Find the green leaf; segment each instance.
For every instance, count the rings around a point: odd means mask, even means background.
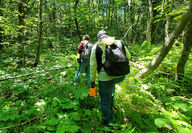
[[[7,121],[11,118],[9,116],[6,116],[0,120],[4,121]]]
[[[21,117],[20,115],[16,113],[16,114],[11,115],[10,118],[12,120],[14,120]]]
[[[24,128],[24,133],[38,133],[38,129],[34,126],[35,127],[28,127]]]
[[[63,109],[72,109],[77,110],[78,108],[78,106],[76,105],[80,104],[76,101],[71,101],[69,102],[64,104],[60,104],[60,105],[62,108]]]
[[[177,120],[178,124],[178,125],[182,125],[188,128],[191,128],[192,130],[192,126],[188,123],[184,121]]]
[[[81,128],[73,122],[69,120],[66,121],[63,121],[57,126],[56,133],[60,133],[71,132],[69,133],[73,132],[71,133],[79,132],[77,131]]]
[[[177,133],[192,133],[192,129],[181,127],[183,126],[178,126],[176,127]]]
[[[52,70],[48,73],[50,73],[50,75],[54,76],[59,73],[57,72],[59,71],[54,70]]]
[[[7,133],[7,129],[3,130],[0,130],[0,133]]]
[[[47,129],[49,131],[56,131],[55,127],[48,126]]]
[[[73,119],[75,121],[79,121],[80,119],[80,114],[77,112],[72,112],[71,115],[71,119]]]
[[[160,47],[155,47],[157,48],[153,48],[151,51],[151,53],[152,55],[157,54],[158,51],[159,53]]]
[[[36,129],[37,127],[38,131],[43,132],[45,132],[46,128],[46,126],[37,126]]]
[[[52,106],[55,107],[58,105],[58,102],[54,100],[52,103]]]
[[[73,109],[74,107],[74,105],[70,104],[61,104],[59,105],[63,108],[61,109]]]
[[[179,115],[181,120],[185,121],[186,122],[190,123],[190,118],[186,117],[185,115],[180,113]]]
[[[47,125],[52,126],[54,126],[58,124],[60,120],[55,118],[52,119],[47,122]]]
[[[91,115],[91,111],[89,110],[85,110],[84,116],[85,115],[90,116]]]
[[[166,123],[164,118],[159,118],[155,119],[155,122],[156,126],[160,128],[165,127]]]
[[[174,105],[178,110],[179,108],[186,112],[188,109],[188,104],[183,102],[176,102]]]

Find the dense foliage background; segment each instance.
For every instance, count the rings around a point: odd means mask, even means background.
[[[102,116],[100,111],[99,96],[95,97],[90,97],[86,77],[83,73],[78,83],[73,83],[74,77],[78,63],[76,62],[77,54],[77,47],[83,35],[88,34],[94,44],[97,40],[97,31],[105,29],[108,34],[124,41],[132,56],[131,63],[131,73],[127,75],[125,80],[116,87],[116,97],[114,112],[116,124],[114,132],[165,132],[188,133],[192,132],[192,70],[192,57],[191,53],[192,39],[192,1],[182,0],[1,0],[0,3],[0,107],[0,133],[24,132],[25,133],[49,133],[54,132],[58,133],[69,132],[104,132],[110,130],[102,124]],[[161,53],[164,57],[155,68],[147,65],[153,60],[156,60]],[[137,75],[146,68],[151,69],[150,73]]]

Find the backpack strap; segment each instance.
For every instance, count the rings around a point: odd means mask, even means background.
[[[88,41],[80,41],[83,43],[83,47],[84,47],[90,42]]]
[[[124,43],[121,41],[122,49],[126,56],[126,52]]]
[[[96,56],[97,64],[97,68],[98,74],[103,66],[102,61],[102,57],[103,51],[102,50],[98,45],[97,43],[96,50]]]

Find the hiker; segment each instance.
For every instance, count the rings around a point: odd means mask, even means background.
[[[74,82],[76,82],[78,80],[81,73],[82,72],[85,70],[87,77],[87,81],[89,85],[90,86],[91,86],[90,81],[90,58],[91,50],[93,46],[93,44],[89,42],[90,38],[89,35],[85,35],[84,34],[83,39],[80,43],[77,50],[78,50],[79,55],[80,53],[80,58],[78,60],[79,65],[77,69],[77,73],[76,71]]]
[[[104,125],[105,123],[108,127],[109,126],[114,123],[112,109],[114,105],[115,85],[115,84],[119,83],[125,79],[125,76],[127,72],[128,74],[131,68],[125,67],[121,70],[128,68],[129,70],[126,70],[125,74],[124,74],[121,76],[120,77],[121,73],[118,73],[118,70],[114,70],[113,71],[113,66],[108,65],[112,68],[112,71],[110,72],[109,73],[107,69],[103,68],[108,66],[103,64],[107,64],[107,60],[106,59],[107,57],[106,50],[108,46],[112,47],[113,45],[114,47],[118,46],[122,49],[124,46],[124,51],[125,51],[124,55],[127,60],[131,58],[131,56],[127,48],[122,44],[120,40],[115,40],[115,38],[107,35],[106,32],[107,31],[101,30],[103,31],[99,31],[97,35],[98,40],[96,44],[93,47],[91,52],[90,63],[91,81],[91,85],[94,86],[95,86],[96,73],[98,72],[99,96],[100,94],[101,102],[101,111],[103,115],[104,119]],[[111,76],[113,75],[118,75],[116,76]],[[118,68],[114,68],[115,69],[120,69]]]

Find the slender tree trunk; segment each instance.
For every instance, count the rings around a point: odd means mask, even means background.
[[[124,31],[126,31],[127,27],[127,5],[124,5]]]
[[[2,44],[3,43],[3,35],[2,35],[3,29],[2,29],[2,26],[0,25],[0,52],[3,49],[3,45]],[[2,8],[3,8],[3,1],[2,0],[0,0],[0,17],[3,16],[3,11]],[[1,21],[1,20],[0,21]],[[0,22],[1,23],[1,22]]]
[[[77,34],[81,42],[81,37],[80,33],[79,26],[77,18],[77,12],[76,12],[79,1],[80,0],[76,0],[74,7],[75,21],[76,28]]]
[[[152,42],[152,33],[151,35],[152,30],[153,18],[153,9],[152,0],[148,0],[149,4],[149,17],[147,27],[147,41],[150,45]]]
[[[50,20],[52,26],[51,27],[52,29],[51,30],[53,34],[55,34],[56,37],[57,33],[58,33],[56,27],[57,29],[56,24],[56,10],[57,12],[56,8],[56,4],[55,0],[51,0],[51,6],[50,4],[51,10],[50,14],[51,18],[51,22]]]
[[[19,20],[19,32],[18,39],[19,47],[17,48],[19,48],[18,52],[19,50],[19,55],[21,60],[20,63],[24,68],[25,66],[25,62],[24,47],[24,42],[23,44],[24,37],[23,33],[24,21],[25,14],[24,13],[24,0],[19,0],[18,7],[19,16],[18,14]]]
[[[190,4],[190,10],[188,9],[186,10],[181,19],[175,28],[170,38],[161,49],[160,51],[148,66],[149,67],[147,67],[143,69],[138,73],[136,77],[140,77],[143,78],[149,75],[150,74],[156,69],[166,56],[172,47],[173,43],[174,45],[175,39],[177,39],[183,31],[186,26],[188,22],[190,17],[192,17],[191,13],[190,15],[191,9],[192,4],[191,6]]]
[[[186,64],[190,54],[192,46],[192,17],[191,17],[189,22],[186,28],[184,39],[184,43],[182,53],[177,65],[177,69],[176,78],[177,82],[179,80],[183,80],[182,79],[184,76],[185,68],[185,64]]]
[[[152,37],[155,43],[156,40],[156,37],[160,34],[157,33],[160,28],[160,23],[162,22],[157,22],[156,26],[154,27],[156,27],[154,31],[153,32]]]
[[[163,0],[162,5],[162,13],[164,10],[165,0]]]
[[[166,43],[169,39],[169,27],[170,21],[169,17],[166,21],[165,28],[165,41]]]
[[[111,10],[111,0],[109,0],[108,3],[108,18],[107,16],[108,20],[107,22],[108,26],[107,26],[110,30],[111,26],[110,28],[110,22]]]
[[[169,39],[169,31],[168,33],[170,20],[169,17],[166,21],[165,26],[165,41],[166,43]],[[165,0],[163,0],[162,4],[162,8],[161,12],[164,12]]]
[[[129,35],[129,43],[132,43],[133,41],[134,31],[133,26],[135,17],[134,8],[134,0],[129,0],[129,14],[130,22],[132,27],[131,27]]]
[[[146,25],[146,21],[145,17],[143,17],[141,20],[141,24],[143,25],[140,25],[141,29],[142,30],[140,31],[144,31],[146,30],[146,26],[145,23]],[[140,39],[145,40],[146,40],[145,34],[146,33],[142,32],[141,36],[140,34]],[[144,13],[143,12],[143,16],[145,16],[148,14]]]
[[[94,22],[93,27],[96,27],[96,13],[94,13],[93,20],[94,18]],[[92,0],[92,6],[94,10],[95,8],[94,0]]]
[[[111,12],[111,16],[110,23],[111,21],[110,26],[111,30],[112,29],[114,24],[113,21],[114,23],[113,15],[114,17],[114,11],[115,13],[113,5],[112,7],[113,7]],[[112,5],[116,4],[114,2],[116,1],[112,0],[111,1],[111,5]],[[113,31],[114,33],[114,30]]]
[[[72,36],[71,25],[71,17],[69,17],[69,22],[68,26],[69,32],[69,38],[73,37]],[[71,0],[69,0],[68,4],[69,6],[69,15],[71,15]]]
[[[124,6],[124,31],[125,33],[128,29],[128,10],[129,8],[128,1],[127,1]],[[127,45],[129,42],[129,37],[128,34],[125,38],[125,41]]]
[[[119,37],[119,33],[118,30],[119,32],[119,28],[118,21],[119,21],[118,18],[118,12],[116,8],[115,9],[115,22],[114,31],[117,35],[117,32]]]
[[[89,32],[89,35],[92,35],[92,31],[94,30],[90,30],[91,28],[89,27],[92,27],[92,22],[91,21],[92,19],[91,18],[92,16],[90,14],[88,20],[86,24],[87,26],[86,25],[87,29],[87,33],[88,31],[87,35]],[[89,14],[91,11],[91,7],[90,0],[88,0],[87,3]]]
[[[137,31],[140,31],[136,29],[138,28],[138,24],[140,19],[140,16],[142,15],[138,14],[136,23],[135,28],[134,28],[136,32],[135,31],[135,35],[134,33],[133,43],[135,43],[138,35],[138,32]]]
[[[43,24],[42,19],[42,8],[43,0],[40,0],[39,3],[39,33],[38,42],[36,55],[35,64],[33,65],[37,66],[40,62],[41,47],[42,45],[42,22]]]
[[[105,16],[106,18],[105,11],[107,9],[103,7],[103,0],[101,5],[102,9],[102,20],[103,24],[102,22],[103,25],[101,26],[106,27],[106,24],[105,19],[106,21]]]

